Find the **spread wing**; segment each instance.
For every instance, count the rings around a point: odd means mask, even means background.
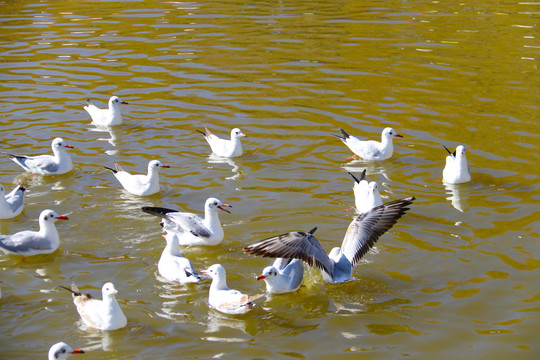
[[[330,259],[318,241],[313,235],[316,229],[316,227],[309,232],[291,232],[277,236],[271,237],[244,248],[244,252],[257,256],[270,257],[292,258],[301,260],[312,266],[316,267],[324,271],[333,276],[334,270],[334,264]]]
[[[184,232],[188,232],[195,236],[200,237],[209,237],[212,235],[203,223],[201,218],[195,214],[189,213],[175,212],[177,213],[169,213],[166,218],[176,225],[177,230]]]
[[[409,210],[409,207],[415,199],[413,196],[408,198],[392,201],[374,208],[370,211],[357,216],[350,224],[348,228],[341,247],[343,253],[353,266],[373,247],[378,238],[391,228],[397,221],[397,220]]]

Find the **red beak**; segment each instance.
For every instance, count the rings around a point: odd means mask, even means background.
[[[73,146],[69,145],[65,145],[66,148],[75,148]]]
[[[260,280],[266,278],[266,276],[262,275],[261,275],[257,277],[257,280]]]
[[[230,214],[230,211],[226,209],[225,210],[222,206],[218,206],[219,209],[226,212]],[[233,207],[228,204],[224,204],[222,205],[228,207],[232,208]]]
[[[84,353],[86,353],[82,350],[78,349],[74,349],[73,353],[72,351],[71,354]]]
[[[399,134],[396,134],[395,137],[403,138],[403,136]]]
[[[63,220],[68,220],[68,217],[63,215],[56,217],[56,219]]]
[[[162,168],[170,168],[170,166],[168,165],[162,165]]]
[[[121,104],[130,104],[128,102],[122,101]]]

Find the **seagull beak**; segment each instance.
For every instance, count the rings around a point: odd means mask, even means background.
[[[85,351],[78,349],[74,349],[74,351],[70,353],[72,354],[85,353]]]
[[[61,220],[68,220],[68,217],[63,215],[56,217],[56,219]]]
[[[246,137],[248,136],[244,134],[242,133],[241,132],[240,137]]]
[[[165,240],[166,239],[166,235],[162,234],[162,236]]]
[[[220,205],[218,206],[217,207],[217,208],[230,214],[231,212],[229,210],[225,209]],[[232,208],[233,207],[228,204],[224,204],[222,205],[228,207]]]
[[[69,145],[65,145],[66,148],[71,148],[69,149],[75,148],[73,146]]]
[[[124,101],[123,101],[120,103],[126,105],[129,104],[128,102]]]
[[[403,136],[399,134],[396,134],[395,137],[403,138]]]
[[[267,276],[262,275],[259,276],[255,279],[260,280],[267,278],[265,277]]]
[[[168,165],[163,165],[160,167],[165,168],[170,168],[170,166]]]

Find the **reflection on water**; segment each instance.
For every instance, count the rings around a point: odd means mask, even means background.
[[[93,132],[104,133],[108,134],[109,138],[96,137],[96,141],[106,141],[114,147],[118,146],[121,142],[122,131],[119,126],[113,127],[108,127],[96,126],[93,128],[89,128],[88,130]],[[118,151],[114,149],[109,149],[104,152],[107,154],[113,156],[118,154]]]
[[[220,157],[212,153],[208,159],[208,163],[213,164],[227,164],[232,167],[233,176],[227,177],[224,179],[229,180],[239,180],[244,179],[248,174],[243,170],[241,166],[237,165],[237,162],[241,162],[241,160],[237,159],[230,158]]]
[[[468,188],[467,184],[453,184],[443,183],[445,187],[447,195],[452,195],[446,198],[446,199],[451,201],[453,207],[457,210],[463,212],[469,208],[468,201],[469,196],[468,192]]]

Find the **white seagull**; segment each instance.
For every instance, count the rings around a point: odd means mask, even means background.
[[[4,188],[1,184],[0,187],[0,219],[9,219],[13,218],[17,216],[22,212],[24,205],[24,196],[25,188],[20,185],[14,188],[11,192],[6,195]]]
[[[95,299],[88,293],[81,293],[73,282],[70,289],[61,285],[62,288],[72,292],[73,301],[84,324],[90,327],[102,330],[114,330],[122,328],[127,325],[127,320],[118,303],[115,296],[118,293],[113,284],[109,282],[102,286],[102,300]]]
[[[128,104],[127,102],[123,101],[117,96],[112,96],[109,100],[107,109],[101,109],[96,106],[92,103],[90,99],[87,99],[87,103],[83,108],[88,112],[92,119],[92,123],[99,126],[107,127],[122,124],[122,120],[123,122],[120,106],[120,104]]]
[[[81,354],[86,353],[82,350],[78,349],[74,349],[65,343],[63,342],[58,342],[52,346],[49,350],[48,355],[48,360],[65,360],[69,358],[73,354]]]
[[[189,260],[181,255],[179,249],[179,241],[176,233],[168,233],[162,237],[164,237],[167,243],[165,248],[163,251],[158,263],[158,270],[160,275],[167,280],[178,282],[182,284],[200,282],[200,277]]]
[[[39,217],[39,222],[40,230],[36,232],[28,230],[23,231],[10,235],[0,235],[0,249],[6,253],[28,256],[43,254],[48,254],[56,251],[59,246],[59,235],[54,223],[58,220],[68,220],[68,216],[58,215],[54,210],[43,210]]]
[[[209,292],[209,305],[213,308],[223,313],[234,315],[248,313],[254,306],[253,301],[254,301],[264,296],[264,294],[249,296],[240,292],[240,291],[228,288],[226,280],[226,272],[224,267],[219,264],[214,264],[207,269],[201,272],[201,274],[210,276],[212,279]]]
[[[142,211],[163,218],[162,226],[166,232],[171,232],[178,235],[179,245],[217,245],[223,241],[224,233],[219,217],[218,210],[224,211],[230,213],[225,207],[232,207],[216,198],[208,198],[205,203],[205,216],[203,220],[197,215],[192,213],[182,212],[170,209],[157,207],[142,207]]]
[[[356,209],[359,214],[367,212],[373,208],[379,206],[383,204],[383,200],[378,190],[378,183],[374,181],[372,182],[368,182],[365,176],[366,172],[365,168],[361,175],[360,179],[356,178],[353,174],[349,172],[349,175],[353,178],[355,182],[353,188],[355,199],[355,205]]]
[[[244,248],[244,252],[254,255],[269,257],[276,257],[293,258],[303,260],[309,265],[319,268],[322,272],[324,282],[337,283],[353,280],[352,272],[354,267],[376,242],[380,236],[390,229],[405,212],[409,210],[408,205],[412,204],[414,197],[392,201],[377,207],[366,213],[357,216],[350,224],[345,235],[341,248],[335,247],[328,255],[313,235],[317,227],[308,232],[291,232],[281,235],[268,238]]]
[[[443,146],[449,154],[446,158],[446,163],[445,167],[443,171],[443,182],[450,184],[454,184],[465,183],[471,181],[471,174],[468,165],[465,153],[465,148],[461,145],[457,146],[456,150],[452,153],[447,147],[443,145]]]
[[[53,155],[44,155],[34,156],[16,155],[4,152],[1,152],[6,155],[25,170],[32,173],[46,175],[57,175],[64,174],[72,170],[73,166],[70,155],[64,150],[67,148],[73,148],[73,146],[66,144],[62,138],[55,138],[52,142],[52,147]]]
[[[205,125],[205,131],[196,130],[204,135],[206,140],[210,146],[213,153],[218,156],[223,157],[237,157],[242,155],[243,153],[242,145],[240,139],[242,137],[246,137],[239,128],[235,128],[231,130],[231,139],[229,140],[220,138],[210,132]]]
[[[159,168],[170,168],[170,166],[162,164],[159,160],[151,160],[148,165],[148,175],[135,174],[131,174],[123,169],[116,161],[115,164],[115,169],[105,166],[105,168],[112,171],[117,180],[118,180],[125,190],[132,194],[140,196],[148,196],[160,192],[159,177]]]
[[[380,161],[388,159],[393,155],[393,137],[404,137],[398,134],[394,129],[387,127],[382,131],[381,138],[381,142],[370,140],[363,141],[354,136],[350,135],[342,129],[340,129],[342,135],[335,135],[356,155],[347,159],[348,160],[352,158],[361,158],[368,161]]]
[[[277,258],[271,266],[264,268],[262,274],[257,277],[257,281],[263,279],[266,284],[267,292],[271,294],[282,294],[296,291],[301,286],[303,279],[304,268],[302,260],[295,259]]]

